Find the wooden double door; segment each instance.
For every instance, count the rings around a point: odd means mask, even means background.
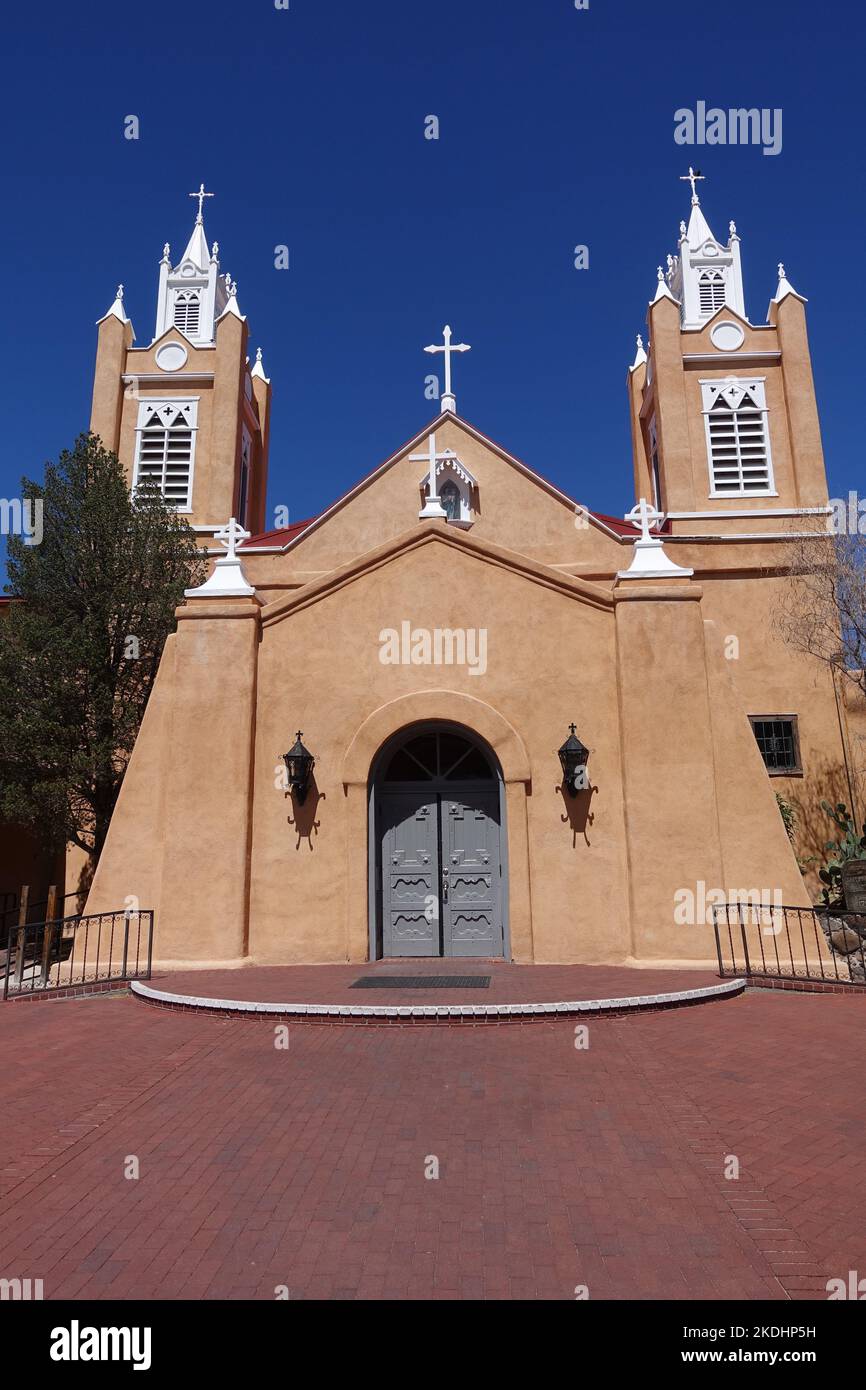
[[[382,956],[494,957],[503,955],[502,870],[499,786],[494,782],[428,783],[381,787],[378,800],[382,941]]]

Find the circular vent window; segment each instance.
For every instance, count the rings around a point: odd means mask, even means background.
[[[714,326],[711,332],[711,341],[716,348],[722,351],[734,351],[742,345],[745,335],[743,329],[733,321],[723,321]]]
[[[186,348],[180,342],[169,342],[160,347],[156,354],[156,364],[162,371],[173,372],[179,370],[186,363],[188,355]]]

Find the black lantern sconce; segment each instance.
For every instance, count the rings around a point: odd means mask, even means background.
[[[574,797],[580,791],[588,789],[587,764],[590,752],[576,736],[576,725],[571,723],[569,736],[558,751],[563,773],[563,783],[570,796]]]
[[[296,742],[289,752],[282,756],[286,767],[289,789],[297,799],[299,805],[303,805],[306,798],[315,761],[314,757],[302,743],[302,731],[297,731]]]

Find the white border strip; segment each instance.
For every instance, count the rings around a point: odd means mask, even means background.
[[[612,1010],[637,1009],[654,1005],[684,1003],[739,994],[746,988],[746,979],[739,978],[717,985],[696,989],[614,999],[568,1001],[544,1003],[461,1005],[368,1005],[307,1004],[218,999],[183,995],[154,989],[138,981],[129,982],[132,993],[161,1004],[172,1004],[197,1009],[309,1018],[314,1016],[364,1018],[432,1017],[436,1018],[521,1017],[557,1014],[595,1014]]]

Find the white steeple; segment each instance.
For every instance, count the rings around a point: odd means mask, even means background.
[[[263,367],[262,354],[262,350],[259,346],[256,351],[256,360],[251,372],[251,377],[260,379],[268,383],[270,379],[266,375]]]
[[[734,222],[730,223],[728,244],[722,243],[715,238],[702,210],[695,186],[697,181],[706,177],[690,167],[688,174],[681,177],[690,183],[692,189],[690,218],[687,226],[681,221],[678,254],[668,259],[667,285],[682,305],[681,315],[683,329],[699,329],[724,306],[746,319],[740,257],[739,240]]]
[[[160,268],[155,338],[160,338],[170,327],[179,330],[194,346],[213,346],[216,322],[226,306],[228,297],[225,284],[219,276],[218,243],[214,242],[213,251],[209,250],[203,223],[203,199],[214,196],[201,186],[198,192],[188,195],[198,199],[199,206],[193,229],[183,254],[177,264],[172,267],[169,244],[165,245]]]
[[[119,284],[117,288],[115,299],[105,314],[97,323],[101,323],[106,318],[110,316],[116,317],[120,322],[125,323],[130,322],[125,310],[123,301],[124,289],[123,284]]]

